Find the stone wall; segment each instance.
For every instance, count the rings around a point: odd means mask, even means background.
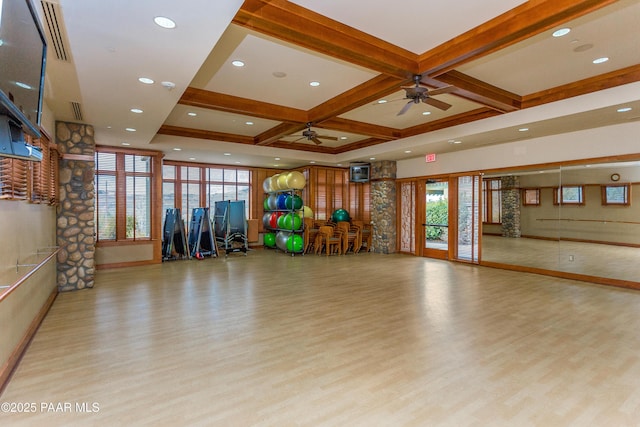
[[[95,248],[94,225],[94,183],[95,165],[94,158],[95,148],[94,131],[92,126],[72,123],[56,122],[56,141],[61,158],[59,167],[60,197],[57,219],[57,244],[61,249],[58,254],[57,273],[58,290],[63,291],[75,290],[94,287],[94,260]]]
[[[521,237],[521,224],[520,220],[521,212],[519,177],[515,176],[504,176],[502,180],[502,236],[516,238]]]
[[[396,252],[396,214],[397,210],[396,201],[396,161],[380,161],[371,164],[371,219],[373,231],[372,242],[373,251],[377,253],[383,253],[387,254]]]

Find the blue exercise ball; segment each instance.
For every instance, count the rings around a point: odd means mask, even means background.
[[[277,197],[277,209],[282,210],[283,210],[287,209],[286,204],[286,202],[287,194],[279,194]]]

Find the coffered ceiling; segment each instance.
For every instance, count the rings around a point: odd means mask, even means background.
[[[71,53],[66,61],[49,52],[46,100],[58,120],[82,121],[94,125],[98,144],[162,150],[168,159],[240,165],[289,168],[311,163],[334,165],[370,159],[398,159],[459,150],[640,119],[640,45],[636,36],[640,23],[640,2],[633,0],[541,0],[537,1],[503,0],[431,2],[404,0],[392,6],[385,0],[318,1],[306,0],[187,1],[151,0],[95,2],[60,0],[40,4],[58,15],[61,38]],[[420,75],[420,87],[430,90],[452,86],[447,93],[432,96],[433,102],[412,104],[402,116],[397,114],[409,101],[405,87],[414,87],[413,75]],[[159,28],[152,19],[160,14],[176,21],[175,29]],[[53,40],[48,15],[42,13],[49,39]],[[310,122],[315,141],[302,135]],[[551,33],[565,27],[572,31],[556,38]],[[150,77],[155,84],[143,85],[137,78]],[[440,101],[452,106],[445,111],[433,105]],[[633,108],[623,114],[616,111],[622,106]],[[603,63],[593,63],[597,58],[609,58]],[[234,66],[232,61],[243,61],[243,67]]]

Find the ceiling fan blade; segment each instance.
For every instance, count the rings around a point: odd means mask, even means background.
[[[290,143],[294,143],[304,139],[306,138],[303,136],[301,137],[300,137],[297,139],[291,141],[287,141]]]
[[[454,92],[457,88],[453,86],[446,86],[440,88],[432,89],[428,91],[429,96],[437,95],[442,94]]]
[[[317,137],[312,137],[311,140],[312,141],[317,145],[318,145],[322,144],[322,140],[321,142]]]
[[[433,98],[428,97],[423,99],[424,104],[425,103],[433,106],[444,111],[448,110],[451,106],[451,105],[447,103]]]
[[[335,141],[336,141],[339,139],[336,137],[325,135],[318,135],[315,137],[320,138]]]
[[[411,100],[397,113],[397,116],[405,114],[414,102],[415,101]]]

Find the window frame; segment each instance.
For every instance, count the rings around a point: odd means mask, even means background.
[[[498,177],[499,178],[483,178],[482,183],[482,224],[501,225],[502,223],[502,178]],[[493,221],[494,214],[493,205],[494,199],[497,194],[499,198],[500,206],[498,214],[498,222]],[[489,184],[494,181],[499,183],[499,188],[494,188]]]
[[[521,197],[523,206],[539,206],[540,204],[540,188],[523,188]],[[535,196],[533,200],[532,200],[527,196],[533,192],[534,192]]]
[[[96,192],[94,212],[96,235],[96,243],[104,245],[127,243],[148,243],[154,239],[154,228],[158,217],[154,213],[157,197],[155,172],[159,163],[158,153],[132,149],[122,150],[98,146],[95,151],[94,158],[96,162],[94,182]],[[127,219],[128,215],[127,210],[127,180],[132,177],[143,177],[148,179],[148,193],[147,201],[148,205],[146,209],[148,217],[148,236],[137,236],[134,228],[133,237],[127,237]],[[99,217],[100,201],[98,192],[100,176],[115,176],[115,239],[101,238],[99,233],[100,221]],[[149,157],[149,166],[148,171],[127,171],[125,167],[125,156],[132,156]],[[115,155],[115,170],[101,170],[98,160],[99,153],[107,153]],[[133,215],[135,225],[135,211]]]
[[[581,206],[585,205],[585,196],[584,185],[564,185],[559,187],[554,187],[553,200],[554,205],[559,206]],[[579,196],[579,200],[575,201],[571,200],[565,200],[565,190],[569,190],[572,189],[577,189]],[[562,200],[559,198],[562,194]]]
[[[601,185],[601,202],[602,206],[631,206],[631,185],[628,183],[623,183],[621,184],[611,184]],[[624,188],[624,200],[621,202],[614,201],[609,199],[607,192],[608,188]]]

